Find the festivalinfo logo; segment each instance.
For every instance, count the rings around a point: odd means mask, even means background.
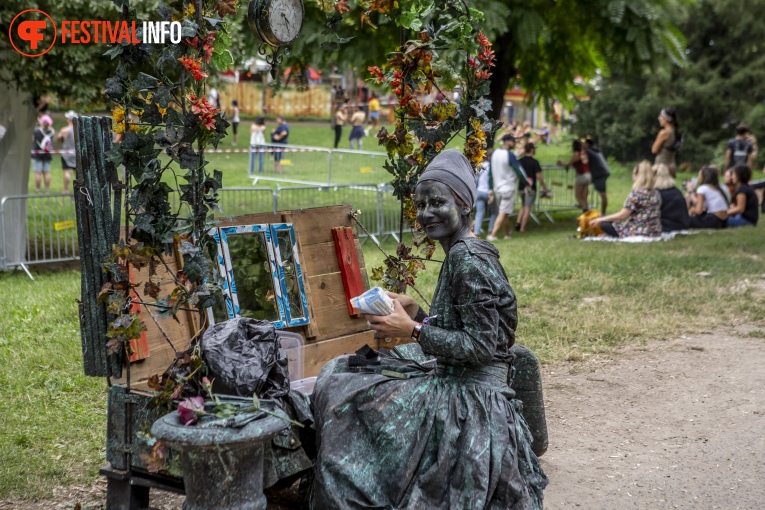
[[[28,57],[39,57],[45,55],[57,43],[64,45],[73,44],[150,44],[181,43],[182,27],[179,21],[138,22],[95,20],[61,20],[58,26],[51,16],[38,9],[27,9],[16,15],[11,22],[8,35],[13,48],[22,55]]]

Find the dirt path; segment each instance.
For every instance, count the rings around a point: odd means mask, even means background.
[[[655,509],[765,509],[765,331],[741,327],[735,332],[693,336],[665,342],[652,342],[643,347],[630,348],[613,357],[595,359],[580,363],[561,363],[545,368],[544,379],[550,447],[541,460],[551,482],[545,494],[546,510],[577,508],[592,510]],[[90,488],[61,489],[57,500],[32,503],[0,501],[0,509],[72,509],[78,499],[85,510],[102,508],[105,484],[99,483]],[[158,492],[151,503],[162,510],[179,510],[182,498]]]
[[[541,461],[551,481],[544,497],[547,509],[573,508],[596,509],[765,509],[765,340],[761,331],[743,328],[733,334],[702,335],[649,344],[643,349],[629,349],[612,360],[596,360],[574,365],[555,365],[544,372],[550,448]]]

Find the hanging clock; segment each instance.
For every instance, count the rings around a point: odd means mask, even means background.
[[[301,32],[304,20],[304,6],[302,0],[249,0],[248,19],[251,31],[259,37],[261,41],[273,48],[279,48],[287,46],[294,42]]]

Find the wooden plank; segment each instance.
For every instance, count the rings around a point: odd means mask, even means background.
[[[215,226],[221,227],[258,224],[269,223],[280,223],[284,222],[282,213],[275,214],[271,213],[260,213],[258,214],[253,214],[222,218],[215,218],[220,220]]]
[[[307,280],[308,285],[311,289],[317,314],[324,310],[342,308],[347,308],[345,293],[341,273],[333,273],[309,277]],[[349,317],[349,321],[356,320]]]
[[[371,329],[363,332],[357,333],[310,344],[303,347],[304,372],[303,377],[312,377],[317,376],[326,363],[340,355],[353,353],[363,346],[367,344],[373,348],[377,345]]]
[[[333,227],[332,232],[335,243],[336,256],[339,263],[349,315],[356,316],[360,314],[359,310],[352,306],[350,299],[360,295],[364,293],[364,283],[362,279],[354,239],[353,230],[349,227]]]
[[[156,311],[154,307],[141,305],[141,317],[146,329],[145,333],[151,354],[147,359],[131,363],[130,370],[131,386],[146,380],[150,376],[164,372],[166,368],[172,364],[176,355],[176,349],[180,351],[187,349],[193,333],[190,327],[192,312],[181,311],[177,315],[178,321],[171,318],[159,319],[152,316]],[[157,267],[157,274],[160,278],[160,295],[168,295],[175,287],[175,282],[173,276],[178,269],[177,263],[174,257],[167,254],[164,258],[168,268],[161,264]],[[135,290],[141,300],[152,298],[143,295],[143,285],[148,279],[148,268],[134,269],[131,280],[140,284]],[[113,379],[113,383],[122,384],[127,383],[127,375],[124,369],[120,379]],[[173,344],[173,346],[166,340],[163,331]]]
[[[315,244],[322,243],[333,242],[331,228],[341,226],[355,227],[349,215],[351,208],[350,204],[335,206],[309,209],[285,212],[285,216],[290,216],[284,220],[293,224],[301,246],[304,247]]]
[[[340,270],[337,257],[327,256],[335,251],[334,242],[326,242],[306,246],[300,251],[301,261],[301,265],[305,274],[310,276],[314,276],[339,272]],[[359,240],[355,239],[356,254],[360,267],[364,268],[364,262],[363,251]]]

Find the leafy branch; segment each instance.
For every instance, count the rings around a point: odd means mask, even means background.
[[[390,88],[397,99],[395,110],[395,125],[391,133],[384,126],[377,134],[378,143],[386,148],[388,157],[383,166],[392,176],[393,193],[401,202],[401,231],[405,222],[412,228],[411,246],[400,243],[394,256],[385,255],[384,266],[372,269],[372,278],[380,281],[386,289],[401,293],[414,284],[418,272],[424,268],[423,260],[430,260],[435,250],[435,243],[426,237],[417,223],[412,200],[416,184],[421,174],[434,158],[457,137],[464,137],[463,152],[477,171],[486,154],[487,138],[492,136],[501,123],[490,118],[489,81],[495,57],[488,38],[474,27],[483,19],[483,14],[461,0],[434,2],[430,0],[367,0],[359,2],[365,10],[360,21],[373,27],[373,16],[385,16],[401,28],[401,44],[388,55],[386,65],[368,67],[374,83]],[[319,0],[328,17],[326,33],[335,33],[343,27],[338,21],[349,9],[345,0],[333,2]]]

